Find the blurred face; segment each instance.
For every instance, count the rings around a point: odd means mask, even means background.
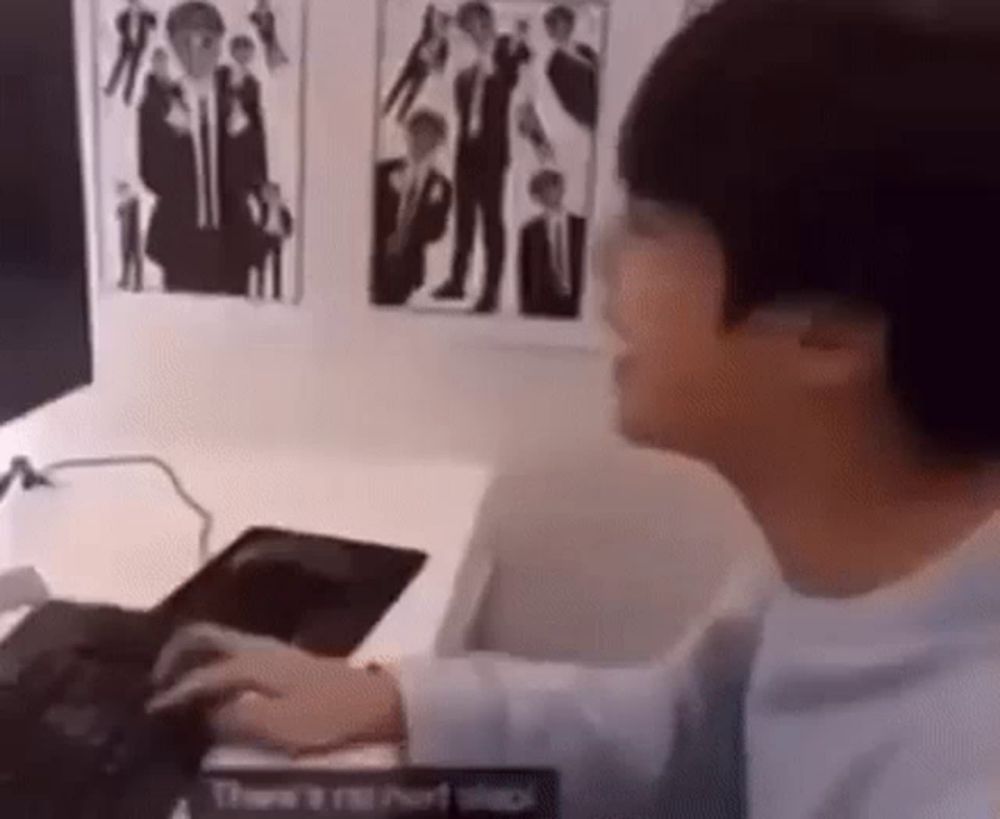
[[[788,385],[782,382],[781,341],[745,327],[725,328],[721,322],[725,287],[725,260],[723,251],[711,228],[691,214],[644,211],[644,205],[637,204],[627,224],[615,239],[607,261],[610,287],[608,314],[622,347],[614,368],[619,392],[619,415],[623,434],[636,443],[673,450],[713,463],[720,468],[768,435],[782,422],[776,411]]]
[[[153,71],[158,77],[163,78],[167,76],[168,70],[168,58],[166,53],[162,52],[158,52],[153,55],[152,62],[152,67]]]
[[[562,17],[551,20],[546,27],[548,32],[552,40],[559,45],[565,45],[571,39],[573,31],[573,24]]]
[[[233,48],[232,55],[235,62],[239,65],[245,68],[249,66],[252,62],[254,57],[254,48],[249,45],[241,45]]]
[[[178,59],[186,74],[195,80],[203,80],[211,76],[219,64],[221,56],[222,44],[221,36],[210,30],[199,28],[191,28],[177,31],[172,38],[171,42]]]
[[[435,15],[435,30],[442,35],[447,33],[451,24],[451,16],[446,13],[438,11]]]
[[[430,157],[437,149],[440,143],[440,139],[436,130],[428,127],[418,127],[411,129],[408,138],[408,146],[409,154],[412,160],[419,163]]]
[[[562,180],[554,181],[540,188],[538,197],[543,206],[549,210],[558,210],[562,205],[565,194],[565,184]]]
[[[469,37],[478,48],[484,48],[488,46],[493,42],[495,35],[495,28],[492,18],[484,14],[472,14],[467,17],[465,30]]]

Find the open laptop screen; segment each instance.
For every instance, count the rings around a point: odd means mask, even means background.
[[[353,651],[370,633],[418,574],[426,561],[426,555],[418,551],[274,529],[252,529],[159,606],[154,612],[173,627],[193,622],[211,622],[247,632],[271,636],[322,654],[345,656]]]

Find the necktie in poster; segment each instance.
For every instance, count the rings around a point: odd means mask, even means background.
[[[110,293],[222,296],[276,303],[299,303],[304,296],[302,247],[304,151],[303,119],[306,0],[93,0],[96,85],[93,89],[102,289]]]
[[[539,0],[380,0],[378,110],[372,256],[368,297],[375,308],[439,315],[475,314],[484,319],[580,321],[589,294],[587,262],[595,191],[595,135],[599,124],[600,92],[608,23],[608,6],[599,0],[552,3]],[[428,190],[401,241],[399,180],[416,167],[428,168]],[[554,247],[556,217],[561,225],[561,247]]]

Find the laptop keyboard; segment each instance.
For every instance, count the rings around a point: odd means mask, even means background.
[[[0,721],[4,726],[0,740],[0,803],[4,819],[168,819],[177,800],[197,772],[208,742],[196,718],[157,720],[146,714],[145,705],[151,692],[148,675],[164,639],[154,616],[52,603],[28,619],[3,652],[8,663],[17,663],[16,674],[9,666],[0,693]],[[64,623],[69,614],[79,619],[71,633],[55,634],[54,622]],[[46,647],[30,656],[11,657],[16,650],[29,643]]]

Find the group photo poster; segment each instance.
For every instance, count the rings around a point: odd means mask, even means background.
[[[104,293],[191,295],[237,298],[261,303],[298,304],[303,298],[304,119],[307,0],[94,0],[92,7],[96,192],[100,238],[100,288]]]
[[[373,229],[368,294],[372,307],[420,314],[475,315],[485,318],[580,322],[590,291],[588,265],[597,178],[595,160],[609,15],[607,4],[598,0],[380,0]]]

